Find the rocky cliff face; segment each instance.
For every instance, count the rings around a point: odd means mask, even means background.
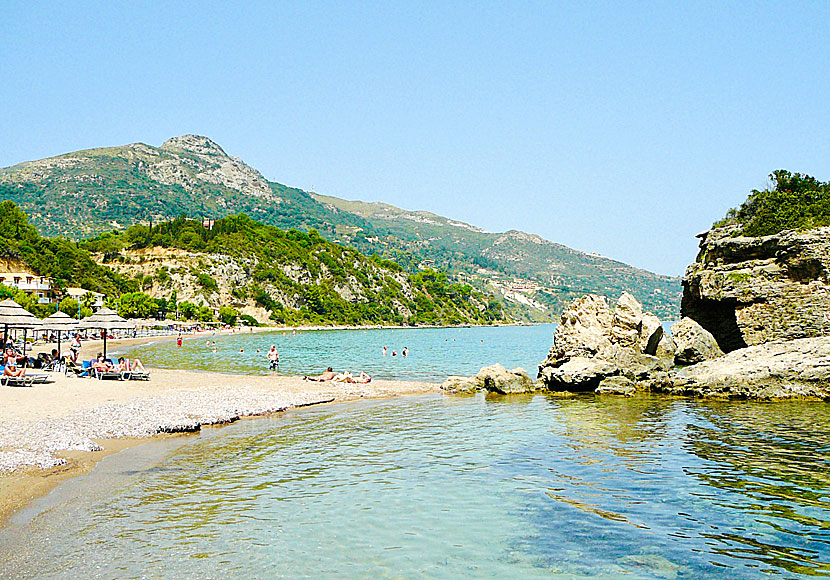
[[[725,352],[774,340],[789,340],[830,335],[830,226],[802,232],[788,231],[764,237],[736,237],[736,227],[714,228],[699,235],[701,248],[696,262],[688,267],[683,281],[682,316],[691,318],[712,334]]]

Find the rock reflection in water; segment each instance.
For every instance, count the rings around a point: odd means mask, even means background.
[[[738,558],[763,561],[793,573],[823,575],[830,575],[830,521],[826,518],[830,512],[830,418],[826,404],[819,403],[735,404],[699,403],[694,411],[706,422],[690,425],[686,439],[689,451],[707,462],[704,469],[690,468],[687,472],[703,481],[711,491],[709,498],[715,502],[727,501],[730,509],[744,511],[755,523],[750,529],[736,527],[721,533],[711,533],[706,536],[719,544],[716,550]],[[782,542],[782,535],[792,541],[791,546]]]

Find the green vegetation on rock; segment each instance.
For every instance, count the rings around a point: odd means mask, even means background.
[[[715,227],[734,225],[740,226],[736,233],[750,237],[770,235],[786,230],[803,230],[830,225],[830,182],[822,182],[810,176],[778,169],[770,174],[771,186],[762,190],[753,190],[746,201],[738,208],[731,208],[724,219],[714,223]]]

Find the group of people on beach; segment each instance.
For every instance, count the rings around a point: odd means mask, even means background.
[[[140,359],[127,359],[123,356],[119,357],[117,365],[112,363],[110,359],[104,357],[103,353],[99,352],[95,360],[91,365],[97,372],[138,372],[147,373],[146,369]]]

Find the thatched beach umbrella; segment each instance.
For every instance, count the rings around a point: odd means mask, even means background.
[[[57,334],[58,355],[61,356],[61,335],[64,330],[68,332],[76,330],[79,328],[79,322],[61,311],[57,311],[57,312],[47,317],[43,321],[43,328],[50,330],[55,330]]]
[[[41,320],[11,299],[0,301],[0,324],[4,325],[3,343],[6,344],[8,340],[8,332],[9,328],[20,328],[24,329],[24,350],[23,354],[25,355],[25,330],[30,329],[42,328],[42,324]]]
[[[135,325],[120,316],[115,312],[108,308],[102,307],[94,314],[83,319],[80,323],[79,328],[90,329],[101,329],[104,331],[103,340],[103,354],[106,359],[107,331],[119,329],[134,329]]]

